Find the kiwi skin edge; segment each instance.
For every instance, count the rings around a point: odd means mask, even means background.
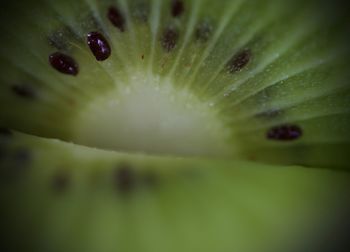
[[[2,245],[6,251],[223,251],[347,251],[344,235],[349,228],[349,183],[350,118],[349,51],[349,7],[339,1],[298,1],[258,0],[249,1],[171,0],[127,0],[79,1],[25,0],[5,3],[0,11],[2,41],[0,49],[0,199],[3,203],[0,212],[1,231],[4,235]]]

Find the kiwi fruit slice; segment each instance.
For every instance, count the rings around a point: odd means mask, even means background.
[[[348,217],[350,127],[349,42],[349,7],[340,1],[220,0],[76,0],[22,0],[4,3],[0,11],[2,44],[0,48],[0,150],[2,217],[5,251],[245,251],[319,251],[330,246],[329,251],[335,251],[340,242],[330,241],[327,230],[333,229],[341,236],[339,220]]]
[[[329,170],[316,168],[311,169],[295,166],[285,166],[267,165],[244,161],[163,157],[117,153],[78,146],[57,140],[51,140],[20,133],[12,132],[4,149],[6,157],[2,159],[1,182],[1,199],[7,206],[1,210],[2,223],[6,225],[6,240],[17,245],[16,249],[31,248],[35,251],[216,251],[280,251],[287,242],[294,241],[292,249],[303,248],[308,241],[304,238],[317,239],[320,231],[331,227],[332,214],[342,212],[342,201],[346,200],[349,187],[350,174],[345,172],[333,172]],[[324,207],[326,202],[331,206]],[[15,243],[20,238],[20,244]]]

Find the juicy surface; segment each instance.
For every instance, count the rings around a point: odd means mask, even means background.
[[[229,157],[287,164],[348,168],[349,130],[350,120],[349,107],[349,22],[347,6],[340,5],[338,1],[280,1],[276,0],[234,1],[192,0],[174,4],[171,0],[93,1],[47,1],[8,2],[2,9],[0,29],[5,42],[0,49],[0,96],[0,125],[33,134],[101,148],[156,154]],[[58,72],[48,62],[48,57],[57,51],[64,53],[75,59],[79,66],[79,73],[75,76]],[[301,128],[302,133],[295,138],[268,138],[271,129],[287,127]],[[99,52],[100,44],[89,45],[88,37],[90,33],[103,35],[99,40],[108,53]],[[170,93],[159,96],[159,92],[147,85],[148,79],[160,85],[160,90],[169,89]],[[129,98],[124,91],[135,88],[135,77],[145,80]],[[120,106],[104,108],[107,100],[124,100]],[[175,106],[170,105],[172,98],[184,93],[191,98],[177,101]]]
[[[340,237],[344,221],[349,219],[349,173],[316,168],[320,167],[349,169],[350,122],[349,49],[349,9],[339,1],[213,0],[22,0],[3,3],[0,10],[0,186],[2,249],[8,251],[63,252],[77,251],[92,252],[196,252],[266,252],[325,251],[330,237]],[[219,157],[227,159],[179,158],[185,156]],[[330,251],[335,251],[336,242],[329,242]],[[31,135],[14,132],[1,127],[11,128]],[[285,165],[268,165],[261,162],[281,163]]]

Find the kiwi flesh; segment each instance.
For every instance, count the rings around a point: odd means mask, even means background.
[[[282,250],[302,251],[316,239],[327,227],[347,206],[350,139],[349,30],[349,8],[337,1],[220,0],[120,0],[86,1],[23,0],[4,3],[0,11],[2,42],[0,49],[0,119],[1,133],[0,150],[2,202],[9,202],[2,210],[9,246],[16,249],[16,237],[22,237],[24,249],[36,251],[278,251]]]
[[[3,9],[2,35],[7,44],[1,47],[1,68],[6,75],[1,76],[1,102],[0,125],[24,132],[104,149],[155,154],[253,159],[257,161],[325,167],[348,168],[347,152],[350,137],[348,129],[349,122],[348,47],[349,22],[346,8],[341,8],[340,4],[326,1],[291,1],[287,3],[273,0],[255,1],[223,1],[217,4],[210,1],[153,1],[143,0],[121,1],[25,1],[7,4]],[[51,63],[61,60],[68,69],[58,69]],[[96,34],[93,41],[89,35]],[[95,57],[100,52],[100,61]]]
[[[93,149],[63,142],[12,132],[6,145],[6,158],[1,159],[1,201],[6,203],[1,210],[2,226],[6,232],[6,236],[22,240],[19,245],[15,240],[7,239],[8,245],[19,249],[30,248],[34,251],[225,251],[280,251],[287,242],[296,242],[290,246],[296,251],[307,238],[314,239],[320,231],[326,229],[334,213],[341,210],[347,197],[350,175],[345,172],[334,172],[324,169],[306,169],[302,167],[267,165],[245,161],[181,158],[128,154]]]

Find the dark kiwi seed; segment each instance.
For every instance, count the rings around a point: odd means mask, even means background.
[[[115,170],[114,179],[115,185],[117,189],[121,192],[125,193],[129,192],[133,189],[134,189],[136,182],[136,175],[132,169],[131,168],[131,167],[126,164],[121,164],[123,165],[118,166],[116,172]]]
[[[250,50],[248,49],[246,49],[242,51],[233,56],[229,62],[227,64],[227,68],[230,73],[234,73],[239,71],[243,69],[249,62],[251,58],[252,54]]]
[[[27,85],[13,85],[11,88],[12,91],[18,96],[25,99],[29,99],[28,100],[36,98],[36,94],[33,88]]]
[[[203,42],[204,42],[208,41],[212,33],[213,28],[211,24],[207,21],[205,21],[200,23],[199,23],[196,28],[195,32],[195,36],[196,40]]]
[[[111,6],[108,10],[108,18],[112,24],[116,27],[122,32],[126,31],[125,30],[125,26],[126,24],[125,19],[121,12],[118,8]]]
[[[173,0],[171,6],[171,13],[173,17],[178,17],[182,15],[184,11],[184,5],[183,1],[177,0]]]
[[[58,171],[52,178],[52,187],[55,192],[59,192],[59,193],[64,191],[67,190],[68,187],[70,183],[70,177],[68,172],[62,171]]]
[[[105,60],[109,57],[111,53],[111,49],[108,42],[102,34],[98,32],[91,32],[87,34],[87,42],[89,46],[91,51],[94,55],[96,59],[96,60],[101,61]]]
[[[266,135],[268,139],[275,140],[286,141],[291,140],[295,140],[301,137],[302,135],[302,130],[299,126],[286,124],[287,125],[282,125],[275,127],[272,128],[268,130],[267,135]]]
[[[179,36],[178,31],[173,28],[167,28],[164,32],[162,37],[161,39],[161,43],[164,49],[168,52],[169,52],[175,48],[177,41]]]
[[[78,70],[78,65],[75,60],[71,57],[62,53],[58,52],[55,52],[49,56],[49,61],[52,67],[56,69],[58,71],[65,74],[76,76],[78,74],[79,68]]]

